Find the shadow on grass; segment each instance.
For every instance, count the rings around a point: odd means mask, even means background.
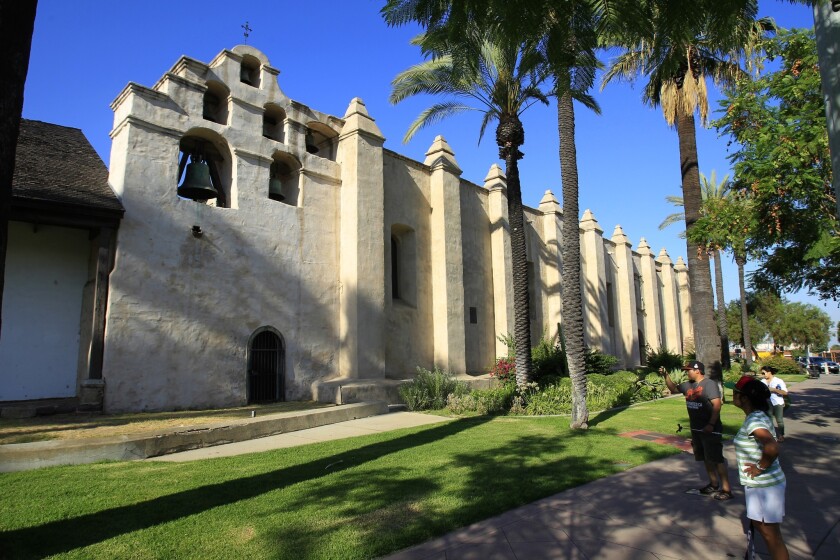
[[[219,507],[237,504],[300,483],[308,483],[304,491],[285,494],[275,507],[271,502],[259,504],[271,518],[261,530],[260,546],[265,547],[263,557],[373,557],[397,550],[577,485],[623,470],[616,462],[594,455],[598,446],[587,438],[608,436],[592,433],[534,434],[505,439],[490,447],[465,433],[491,420],[488,416],[455,421],[412,434],[350,450],[303,464],[171,494],[140,503],[0,533],[0,549],[10,558],[38,558],[68,552],[195,515]],[[440,470],[413,472],[413,465],[403,460],[395,467],[372,465],[368,468],[354,469],[390,455],[408,451],[415,466],[441,460],[438,449],[423,446],[458,436],[458,451],[445,459]],[[466,482],[445,480],[450,469],[467,472]],[[173,536],[175,546],[189,547],[191,537]],[[648,450],[645,461],[662,457],[655,450]],[[232,544],[217,542],[218,551]],[[326,477],[339,471],[340,477]]]
[[[179,492],[136,504],[108,509],[94,513],[0,533],[0,549],[3,558],[41,558],[92,545],[109,539],[169,522],[215,508],[246,500],[302,482],[312,480],[375,460],[390,454],[435,442],[488,421],[486,417],[455,421],[417,433],[336,454],[313,462]]]
[[[627,465],[596,454],[609,434],[563,432],[562,439],[554,434],[524,435],[489,448],[483,444],[472,450],[467,441],[463,451],[452,454],[444,470],[434,475],[395,480],[395,469],[344,473],[340,487],[324,484],[308,490],[298,501],[285,504],[292,510],[310,508],[333,512],[350,523],[314,526],[304,522],[282,523],[282,529],[272,530],[271,543],[272,557],[325,558],[365,558],[378,557],[428,540],[562,491],[623,470]],[[644,446],[633,446],[634,452],[641,452],[643,462],[662,458],[672,452]],[[468,471],[463,483],[447,484],[445,471]],[[355,544],[353,551],[341,550],[342,542]],[[424,461],[422,454],[415,460]]]

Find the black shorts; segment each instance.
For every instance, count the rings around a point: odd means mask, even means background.
[[[721,435],[713,434],[707,434],[695,431],[692,435],[692,447],[696,461],[704,461],[719,464],[724,462],[722,447],[722,439]]]

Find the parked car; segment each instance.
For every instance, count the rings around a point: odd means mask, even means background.
[[[824,372],[827,365],[828,368],[828,372],[832,374],[836,374],[840,373],[840,364],[822,357],[812,356],[805,358],[801,358],[802,361],[802,365],[810,371],[815,371]]]

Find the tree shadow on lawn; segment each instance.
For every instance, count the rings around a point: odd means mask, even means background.
[[[490,449],[483,445],[470,451],[468,430],[490,421],[490,417],[462,419],[384,442],[353,449],[312,462],[167,495],[140,503],[0,533],[0,550],[14,558],[41,557],[64,553],[191,516],[219,507],[231,505],[311,480],[317,483],[296,500],[283,500],[283,510],[268,513],[273,516],[308,508],[324,513],[314,527],[310,517],[285,516],[269,528],[268,542],[260,543],[275,557],[291,556],[304,558],[326,552],[325,556],[341,556],[342,546],[348,556],[367,557],[384,554],[417,543],[552,494],[624,469],[614,461],[594,455],[594,442],[586,443],[586,437],[610,437],[593,433],[577,433],[526,435],[502,442]],[[465,441],[464,450],[453,455],[443,468],[466,469],[467,482],[446,489],[439,478],[406,474],[399,468],[348,470],[392,454],[412,450],[460,434]],[[581,453],[572,457],[557,457],[557,453],[573,443],[581,447]],[[655,450],[647,450],[646,461],[661,457]],[[324,478],[341,471],[341,478]],[[346,547],[355,546],[352,555]]]
[[[315,527],[305,522],[277,524],[272,533],[270,547],[278,559],[291,555],[301,558],[324,557],[366,558],[377,557],[429,540],[549,496],[625,469],[628,464],[598,455],[601,446],[591,438],[610,440],[613,436],[606,434],[566,432],[560,437],[556,434],[527,435],[500,442],[498,446],[454,453],[443,468],[447,470],[464,470],[467,474],[464,482],[448,483],[441,477],[412,477],[396,481],[394,469],[383,469],[372,472],[348,472],[343,474],[340,488],[323,482],[320,487],[307,492],[299,501],[286,504],[290,510],[310,508],[332,512],[342,519],[353,519],[353,523],[331,524]],[[671,450],[658,451],[652,447],[628,443],[635,453],[641,451],[643,463],[672,454]],[[580,454],[568,455],[569,448],[580,449]],[[354,543],[356,549],[347,550],[348,543]],[[373,493],[359,488],[374,488]]]
[[[304,464],[170,494],[140,503],[108,509],[68,519],[52,521],[38,526],[0,532],[0,557],[18,558],[43,557],[71,551],[136,531],[146,529],[215,508],[246,500],[305,481],[317,479],[398,452],[432,443],[489,421],[488,417],[458,420],[391,440],[353,449]]]

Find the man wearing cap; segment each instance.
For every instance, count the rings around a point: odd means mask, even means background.
[[[703,362],[693,361],[681,368],[687,371],[689,381],[676,385],[670,378],[668,372],[663,368],[659,369],[670,392],[685,395],[691,430],[694,456],[697,461],[703,461],[710,482],[698,491],[702,494],[713,496],[716,500],[723,501],[731,499],[732,495],[722,448],[722,424],[720,420],[721,398],[719,386],[713,380],[705,378],[705,368]]]

